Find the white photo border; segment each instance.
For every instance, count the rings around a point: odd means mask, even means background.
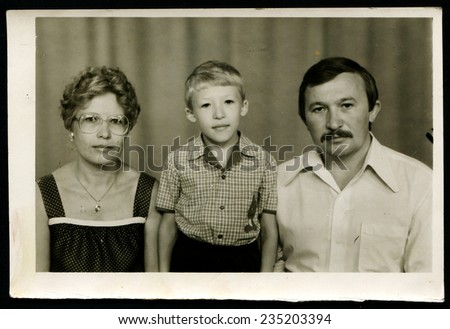
[[[8,58],[8,123],[10,222],[10,293],[13,298],[44,298],[57,299],[62,298],[179,299],[212,299],[302,301],[345,301],[382,300],[440,302],[444,299],[443,229],[443,99],[442,12],[436,8],[373,8],[293,9],[281,9],[151,10],[51,10],[11,11],[7,12]],[[93,274],[59,273],[35,273],[35,143],[25,142],[35,140],[36,61],[35,20],[39,17],[124,17],[344,17],[429,17],[433,19],[433,165],[434,243],[433,247],[434,265],[432,273],[415,274],[321,273],[194,274],[158,273],[97,273]]]

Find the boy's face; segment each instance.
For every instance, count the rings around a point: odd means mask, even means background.
[[[209,86],[193,94],[192,101],[192,109],[186,108],[186,115],[189,121],[198,123],[202,132],[204,140],[207,145],[215,145],[226,148],[235,144],[238,140],[238,135],[237,133],[241,116],[245,116],[248,111],[248,104],[247,100],[242,100],[237,87],[233,86]]]

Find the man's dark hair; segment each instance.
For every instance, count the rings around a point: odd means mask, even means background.
[[[342,57],[330,57],[320,61],[308,69],[303,78],[303,80],[300,86],[298,102],[299,110],[299,115],[306,124],[305,109],[305,93],[307,88],[316,86],[332,80],[338,75],[342,73],[355,73],[361,76],[365,84],[365,88],[368,100],[369,110],[370,112],[375,105],[378,99],[378,92],[375,79],[367,70],[354,61],[350,59]]]

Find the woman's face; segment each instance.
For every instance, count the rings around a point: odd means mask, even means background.
[[[118,103],[114,94],[110,93],[106,93],[95,97],[87,103],[85,108],[78,111],[72,124],[73,141],[79,154],[79,160],[85,162],[90,165],[112,167],[112,160],[119,160],[122,149],[124,135],[119,135],[114,133],[117,127],[113,127],[119,117],[115,117],[111,120],[105,120],[113,116],[124,116],[124,110]],[[97,114],[99,118],[104,119],[99,121],[101,126],[95,132],[83,132],[80,128],[80,118],[85,114]],[[87,123],[92,125],[93,117],[90,116]]]

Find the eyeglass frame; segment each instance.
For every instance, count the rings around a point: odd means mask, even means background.
[[[93,134],[98,132],[102,126],[105,121],[108,125],[108,130],[109,128],[112,134],[119,136],[123,136],[127,134],[129,132],[130,128],[130,122],[127,116],[126,115],[118,114],[114,114],[110,115],[105,119],[103,119],[100,115],[100,114],[93,112],[88,112],[90,113],[85,113],[78,117],[73,118],[73,121],[77,121],[78,123],[79,128],[82,133],[89,134]],[[89,116],[87,115],[91,115],[96,117],[103,121],[102,122],[95,131],[89,132],[85,132],[81,127],[81,119],[85,116]],[[127,122],[126,128],[124,132],[120,134],[118,134],[112,131],[109,125],[109,119],[113,117],[120,117],[121,119],[125,118]]]

